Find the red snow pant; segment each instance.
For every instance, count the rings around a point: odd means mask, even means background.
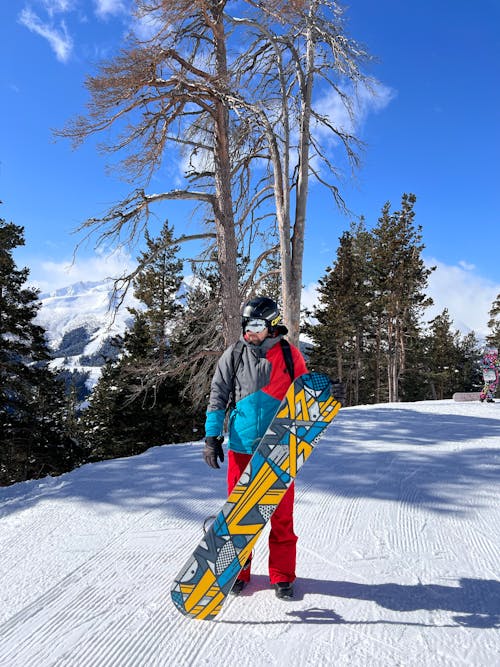
[[[297,537],[293,531],[294,484],[292,483],[271,517],[271,528],[269,536],[269,574],[271,585],[280,582],[291,582],[295,581],[296,550]],[[228,470],[227,479],[229,495],[252,457],[248,455],[228,450]],[[239,579],[246,581],[250,580],[251,557],[238,576]]]

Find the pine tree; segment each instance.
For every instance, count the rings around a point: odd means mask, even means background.
[[[493,303],[489,312],[489,319],[488,324],[489,332],[486,338],[486,341],[488,345],[494,346],[500,349],[500,293]]]
[[[427,354],[427,374],[430,390],[430,398],[435,399],[451,398],[455,384],[455,373],[458,365],[457,350],[458,336],[457,332],[453,333],[451,329],[452,321],[446,308],[442,313],[430,322],[430,332],[428,337]]]
[[[365,333],[369,315],[367,304],[369,300],[367,292],[367,261],[370,244],[370,235],[366,231],[363,220],[359,225],[351,225],[351,232],[345,232],[340,239],[336,261],[332,267],[327,268],[326,276],[319,280],[319,305],[312,313],[318,324],[308,326],[307,331],[314,343],[310,356],[310,366],[338,378],[347,383],[347,400],[349,404],[357,404],[366,386],[362,387],[360,382],[363,372],[363,359],[366,343]]]
[[[307,328],[314,343],[310,364],[346,381],[349,404],[402,400],[414,400],[421,397],[426,385],[422,323],[423,311],[432,302],[425,294],[428,276],[433,269],[426,268],[421,255],[423,248],[421,228],[414,225],[414,213],[415,195],[402,196],[401,210],[392,213],[389,201],[383,208],[378,224],[372,232],[366,231],[363,221],[341,237],[336,262],[319,282],[319,305],[313,313],[318,323]]]
[[[433,269],[426,268],[421,255],[424,247],[422,240],[421,227],[414,224],[416,196],[412,194],[402,195],[401,210],[391,213],[389,201],[384,206],[377,227],[373,230],[374,242],[371,262],[375,300],[372,306],[379,320],[377,334],[380,338],[380,354],[384,357],[387,376],[388,401],[396,401],[400,399],[401,382],[405,372],[408,337],[414,335],[424,309],[433,302],[425,294],[428,278]]]
[[[270,297],[279,305],[281,312],[283,312],[281,263],[281,259],[279,251],[279,240],[275,234],[269,234],[265,239],[267,247],[262,256],[262,263],[255,263],[261,268],[256,282],[253,278],[249,283],[244,286],[243,293],[245,301],[255,295],[264,295]],[[249,260],[247,266],[252,264]]]
[[[177,258],[178,247],[172,244],[172,231],[166,222],[157,240],[146,235],[147,251],[138,259],[145,268],[134,278],[134,294],[143,304],[143,309],[129,309],[134,318],[132,325],[119,342],[120,352],[118,359],[108,361],[89,401],[89,408],[82,416],[83,429],[92,460],[137,454],[152,446],[190,439],[197,424],[197,413],[188,399],[182,396],[182,385],[170,368],[176,363],[172,356],[172,332],[181,309],[176,296],[182,282],[182,261]]]
[[[475,332],[469,332],[459,341],[458,348],[458,359],[459,357],[456,391],[477,391],[482,388],[483,382],[482,371],[480,363],[481,353],[480,344]]]
[[[183,261],[178,258],[179,246],[173,243],[173,229],[166,220],[158,238],[154,240],[146,230],[145,234],[147,249],[138,259],[140,265],[146,266],[136,277],[133,282],[134,294],[145,306],[145,315],[149,328],[154,352],[159,364],[165,363],[168,353],[168,339],[169,329],[182,308],[176,298],[183,279]],[[139,311],[133,309],[129,309],[132,315],[137,316]]]
[[[224,349],[224,340],[222,334],[222,310],[220,306],[221,295],[219,275],[216,265],[209,261],[204,267],[195,270],[189,291],[186,295],[185,305],[182,314],[178,319],[172,336],[173,356],[176,366],[176,375],[184,388],[184,395],[189,397],[193,404],[200,406],[200,410],[206,407],[210,385],[217,361]]]
[[[423,398],[440,399],[449,398],[457,391],[468,391],[477,390],[481,384],[481,373],[479,363],[480,352],[478,340],[473,332],[468,334],[462,338],[459,332],[452,330],[452,322],[448,310],[444,309],[442,313],[430,322],[430,329],[426,339],[426,375],[428,382],[428,389]]]
[[[24,244],[24,231],[22,227],[0,220],[0,431],[2,435],[2,447],[0,451],[0,485],[49,474],[56,474],[72,468],[78,460],[77,443],[71,440],[65,426],[65,396],[63,383],[57,381],[55,374],[47,367],[50,356],[46,343],[43,329],[34,322],[40,304],[37,291],[25,285],[29,272],[28,268],[18,269],[12,255],[13,249]]]
[[[409,323],[406,334],[407,343],[405,359],[405,368],[402,374],[400,393],[400,400],[405,401],[416,401],[430,399],[429,391],[428,370],[426,362],[426,339],[425,334],[422,330],[421,323]]]

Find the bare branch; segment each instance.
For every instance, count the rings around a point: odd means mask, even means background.
[[[213,205],[214,199],[213,195],[207,193],[178,190],[156,194],[146,194],[143,189],[138,189],[121,202],[114,206],[101,218],[91,218],[84,222],[76,231],[90,230],[78,245],[95,233],[101,231],[97,241],[97,247],[108,241],[118,242],[125,231],[128,244],[136,242],[140,234],[142,234],[147,225],[150,207],[154,204],[168,200],[189,200],[202,201]]]
[[[255,281],[255,277],[260,267],[265,260],[271,255],[279,251],[279,244],[267,249],[263,252],[255,259],[252,270],[250,274],[246,280],[242,292],[243,294],[248,295],[251,286],[256,284],[272,273],[276,272],[268,272],[260,277],[258,281]]]

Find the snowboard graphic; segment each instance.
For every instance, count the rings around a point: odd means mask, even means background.
[[[453,400],[458,402],[475,401],[480,401],[480,392],[457,392],[453,394]]]
[[[323,374],[309,373],[296,378],[288,390],[275,416],[248,465],[219,513],[190,558],[174,581],[171,591],[172,600],[179,611],[189,617],[211,620],[218,614],[239,573],[253,549],[258,538],[288,488],[311,453],[317,441],[342,406],[333,396],[329,377]]]

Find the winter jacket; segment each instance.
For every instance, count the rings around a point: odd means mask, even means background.
[[[283,351],[279,343],[281,336],[274,338],[266,338],[260,346],[250,345],[242,336],[243,349],[241,359],[236,370],[234,385],[235,405],[229,416],[229,435],[228,448],[236,452],[249,454],[253,453],[275,414],[291,382],[290,376],[286,367]],[[222,434],[226,409],[233,387],[233,344],[223,354],[219,360],[213,377],[209,402],[206,415],[205,432],[207,436],[218,436]],[[291,345],[295,378],[308,372],[303,356],[297,348]]]
[[[498,377],[500,365],[500,360],[498,356],[498,352],[496,348],[486,348],[482,361],[482,365],[483,375],[486,381],[488,379],[491,381],[498,380]],[[495,378],[493,378],[493,373],[495,374]]]

